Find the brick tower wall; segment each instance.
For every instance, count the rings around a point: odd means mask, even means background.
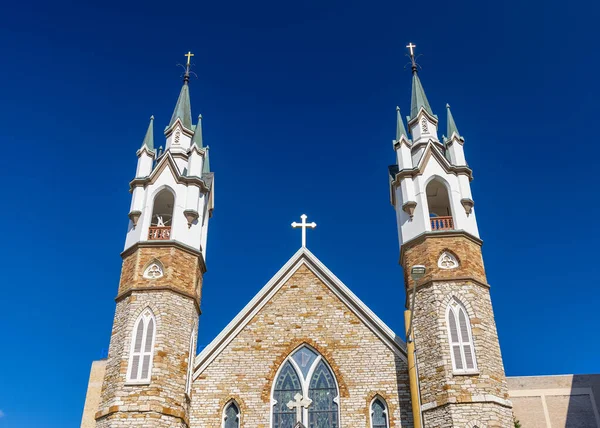
[[[411,266],[421,264],[427,267],[426,276],[418,283],[414,317],[414,331],[424,423],[428,427],[470,426],[466,424],[473,423],[478,426],[497,427],[512,427],[512,412],[492,308],[481,252],[481,242],[461,232],[444,234],[431,233],[403,246],[401,263],[404,268],[409,300],[414,284],[408,274]],[[454,374],[452,364],[446,319],[446,310],[452,298],[458,299],[464,306],[470,319],[478,371],[476,374]],[[459,262],[459,267],[454,269],[440,269],[437,261],[444,250],[454,254]]]
[[[123,265],[105,375],[102,388],[100,408],[96,414],[97,427],[128,427],[133,426],[156,427],[188,427],[190,399],[185,392],[189,361],[190,338],[197,333],[202,279],[204,268],[201,256],[174,244],[166,246],[139,246],[123,254]],[[127,385],[126,379],[133,328],[138,317],[145,308],[150,308],[155,315],[156,328],[151,379],[149,385]],[[143,277],[144,269],[154,260],[160,261],[164,268],[164,277],[150,280]]]

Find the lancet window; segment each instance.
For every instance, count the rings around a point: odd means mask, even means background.
[[[297,422],[302,422],[307,428],[339,428],[339,392],[335,376],[325,360],[313,349],[305,345],[292,353],[283,363],[274,384],[272,398],[272,428],[294,428]]]
[[[223,413],[223,419],[222,428],[239,428],[240,424],[240,413],[239,408],[236,402],[232,400],[226,405]]]
[[[470,325],[470,321],[466,311],[462,304],[453,298],[447,309],[447,314],[448,334],[453,367],[453,371],[457,373],[465,373],[477,371],[474,347]]]
[[[388,415],[388,411],[387,406],[384,400],[380,397],[376,397],[371,404],[371,428],[389,428]]]
[[[127,381],[134,383],[149,383],[151,378],[153,355],[155,336],[155,319],[151,309],[145,309],[138,318],[134,326],[130,348],[130,354]]]

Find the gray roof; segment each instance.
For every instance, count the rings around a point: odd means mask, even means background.
[[[154,151],[154,137],[153,124],[154,116],[150,116],[150,122],[142,144],[141,148],[145,147],[152,151]]]

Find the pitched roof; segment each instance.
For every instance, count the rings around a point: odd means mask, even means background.
[[[412,85],[411,108],[411,119],[416,117],[421,107],[423,107],[427,112],[433,116],[433,113],[430,106],[428,101],[423,87],[421,83],[417,73],[413,73]]]
[[[456,134],[459,138],[460,136],[452,114],[450,109],[450,105],[446,103],[447,113],[447,137],[450,138],[452,137],[453,133],[457,133]]]
[[[142,144],[141,148],[145,147],[152,151],[154,150],[154,141],[153,128],[153,124],[154,116],[151,116],[149,125]]]
[[[300,248],[288,261],[220,333],[216,338],[197,355],[194,364],[194,380],[208,366],[281,288],[287,281],[301,266],[305,266],[309,269],[375,334],[396,354],[406,362],[406,344],[380,319],[344,284],[313,254],[307,248]]]
[[[190,130],[192,129],[191,109],[191,105],[189,91],[189,87],[186,81],[182,87],[171,119],[169,124],[166,128],[170,128],[175,122],[179,118],[184,127]]]

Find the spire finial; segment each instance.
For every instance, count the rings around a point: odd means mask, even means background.
[[[418,65],[417,65],[414,53],[414,49],[416,46],[411,42],[406,46],[409,50],[409,56],[411,60],[411,65],[412,73],[415,74],[417,73],[417,69]]]
[[[191,57],[195,56],[194,55],[191,51],[187,51],[189,52],[183,56],[187,57],[187,62],[185,68],[184,80],[183,80],[186,85],[189,81],[190,73],[191,61]]]

